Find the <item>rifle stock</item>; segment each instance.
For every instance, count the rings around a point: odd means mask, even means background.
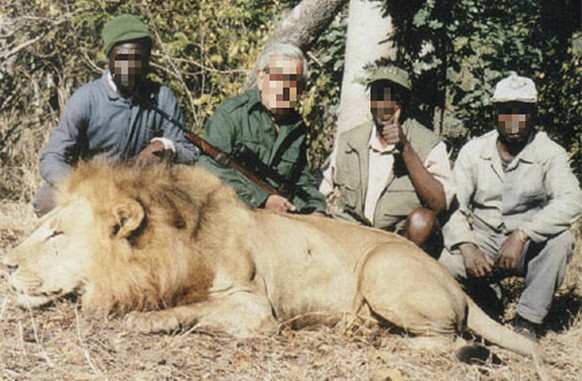
[[[202,138],[196,135],[191,132],[187,132],[185,136],[187,140],[188,140],[198,147],[203,153],[213,158],[216,162],[224,167],[231,168],[237,171],[262,189],[266,191],[271,195],[277,195],[282,196],[279,192],[249,170],[231,159],[229,155],[216,147],[215,147]]]

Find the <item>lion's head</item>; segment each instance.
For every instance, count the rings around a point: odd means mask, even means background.
[[[71,294],[81,294],[84,307],[110,312],[120,312],[161,308],[205,298],[212,278],[211,268],[199,254],[201,244],[196,241],[202,230],[218,222],[206,212],[238,201],[229,188],[222,186],[217,178],[193,167],[168,167],[163,165],[140,168],[89,163],[80,167],[59,186],[58,207],[42,219],[32,235],[3,259],[9,274],[9,282],[22,305],[36,307]]]
[[[77,292],[85,284],[88,257],[82,254],[90,252],[90,248],[98,246],[97,235],[86,235],[81,239],[70,239],[85,231],[89,231],[95,220],[90,208],[79,201],[53,211],[43,219],[33,233],[25,242],[15,249],[5,258],[4,263],[10,274],[9,282],[17,294],[19,305],[35,307],[41,306],[56,298]]]

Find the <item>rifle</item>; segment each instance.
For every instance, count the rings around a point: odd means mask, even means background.
[[[230,156],[232,160],[248,169],[262,179],[270,179],[274,181],[278,184],[278,192],[290,200],[291,200],[293,196],[297,196],[307,202],[309,201],[310,195],[303,189],[298,187],[283,176],[273,168],[267,165],[259,158],[257,154],[241,143],[239,143],[234,148]]]
[[[191,132],[186,132],[185,138],[196,146],[205,154],[209,156],[216,161],[219,165],[236,170],[253,183],[269,193],[269,195],[278,195],[291,200],[293,196],[297,196],[306,201],[308,200],[309,194],[303,190],[288,182],[285,178],[262,162],[255,154],[243,145],[236,146],[232,156],[228,154]],[[148,100],[145,99],[135,92],[134,94],[137,98],[155,111],[165,119],[179,128],[184,131],[188,131],[180,122]],[[282,188],[279,191],[263,180],[264,177],[268,177],[280,184]],[[238,159],[244,160],[243,164],[238,163]],[[254,169],[247,168],[244,163],[249,166],[252,166]]]
[[[241,165],[231,158],[231,156],[216,147],[212,145],[202,138],[190,132],[186,132],[185,138],[195,145],[205,154],[212,158],[220,165],[224,167],[231,168],[239,172],[249,180],[262,189],[266,191],[271,195],[279,195],[285,197],[278,191],[252,172],[252,171]]]

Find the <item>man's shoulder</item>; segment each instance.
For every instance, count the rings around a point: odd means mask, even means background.
[[[83,84],[74,91],[73,95],[86,95],[92,93],[94,93],[104,87],[103,77],[99,77],[92,80]]]
[[[461,151],[469,151],[475,153],[482,151],[489,148],[493,143],[494,145],[498,135],[498,133],[495,129],[488,132],[479,136],[473,137],[461,147]]]
[[[567,157],[566,149],[556,142],[549,137],[548,134],[543,131],[537,131],[530,145],[531,147],[527,153],[529,158],[533,160],[540,160],[545,161],[550,160],[555,157],[562,156]]]
[[[409,139],[421,139],[428,140],[436,142],[434,143],[441,141],[441,138],[437,135],[433,131],[422,124],[414,118],[407,118],[402,125],[405,133]]]
[[[101,77],[90,81],[83,84],[73,92],[73,93],[67,101],[68,107],[72,107],[76,108],[80,107],[84,107],[97,101],[106,93],[105,85]]]
[[[373,123],[371,122],[365,122],[350,129],[341,133],[338,138],[338,147],[344,147],[349,144],[350,145],[359,145],[363,144],[369,140],[371,131],[373,127]]]
[[[218,110],[228,113],[232,113],[239,109],[245,109],[253,105],[252,104],[257,102],[257,94],[254,94],[255,90],[256,89],[252,89],[237,95],[231,97],[225,100],[218,108]]]
[[[437,136],[434,132],[414,118],[407,118],[402,124],[402,128],[418,131],[436,136]]]
[[[158,102],[162,101],[167,102],[174,102],[178,100],[174,92],[167,86],[158,82],[148,80],[142,85],[141,92],[142,96],[151,97],[150,100],[157,99]]]
[[[442,140],[439,136],[416,120],[408,117],[402,124],[403,131],[411,145],[419,156],[424,162],[430,153]]]
[[[565,148],[553,140],[548,136],[546,132],[542,131],[537,131],[532,142],[532,146],[537,152],[548,155],[565,154],[566,152]]]
[[[344,141],[348,141],[352,140],[353,137],[363,135],[368,135],[368,137],[373,126],[372,122],[365,122],[347,130],[342,132],[339,137],[339,140]]]

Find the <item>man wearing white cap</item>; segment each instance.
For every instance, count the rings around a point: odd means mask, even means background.
[[[517,317],[512,323],[516,330],[535,341],[540,333],[541,325],[549,310],[555,291],[563,281],[567,262],[572,253],[575,240],[568,227],[582,214],[582,191],[569,165],[566,151],[548,137],[546,133],[535,129],[537,93],[533,80],[513,74],[497,83],[492,100],[496,108],[497,129],[470,141],[461,149],[453,171],[456,183],[459,206],[443,230],[446,248],[439,260],[467,287],[467,291],[475,297],[504,277],[514,275],[525,276],[525,286],[517,306]]]

